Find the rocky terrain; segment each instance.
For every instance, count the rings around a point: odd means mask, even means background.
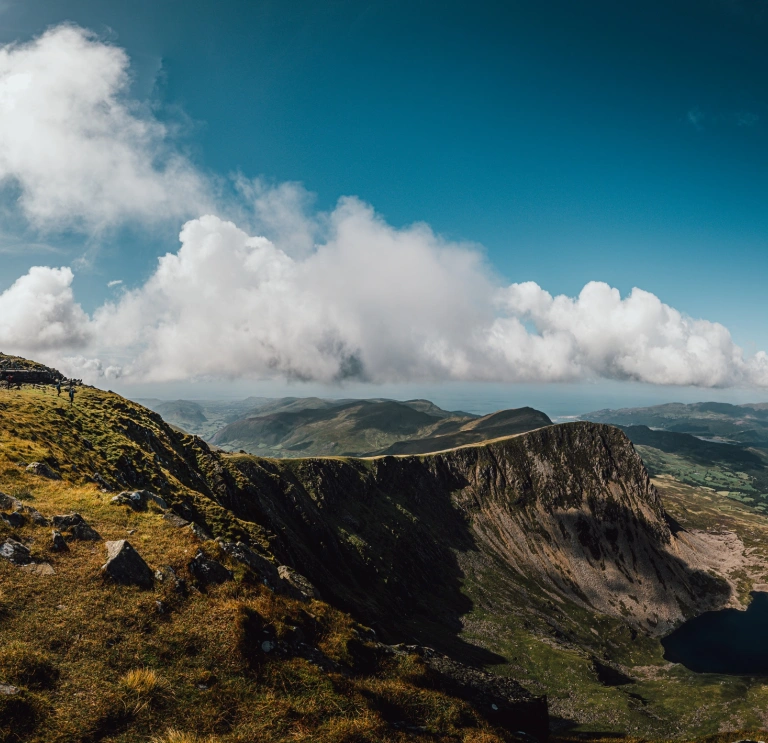
[[[673,519],[628,438],[615,427],[586,422],[561,425],[430,455],[276,459],[224,453],[167,425],[159,415],[112,393],[81,386],[73,406],[46,389],[0,390],[0,724],[0,741],[148,740],[285,741],[512,741],[521,729],[541,739],[548,728],[560,737],[583,732],[657,737],[702,735],[759,726],[767,700],[760,684],[741,694],[744,680],[705,679],[664,661],[659,635],[692,614],[724,605],[742,605],[749,588],[764,580],[764,567],[752,553],[768,534],[761,521],[732,520],[733,530],[725,532],[691,495],[672,494]],[[691,519],[686,501],[704,515]]]

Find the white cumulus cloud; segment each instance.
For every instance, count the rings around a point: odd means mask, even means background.
[[[330,213],[313,213],[311,196],[296,182],[271,187],[261,180],[236,179],[237,198],[226,205],[240,226],[223,218],[212,205],[211,182],[179,152],[168,129],[147,106],[129,98],[129,59],[123,50],[78,27],[64,24],[29,42],[0,47],[0,188],[16,199],[21,214],[32,229],[94,231],[129,223],[147,224],[157,220],[185,221],[178,246],[162,257],[146,283],[128,291],[119,279],[107,283],[116,297],[88,315],[76,300],[71,268],[33,267],[0,295],[0,350],[34,357],[85,379],[178,380],[207,377],[282,378],[337,382],[352,378],[374,382],[465,380],[527,382],[610,378],[701,387],[768,384],[768,355],[746,356],[723,325],[687,316],[640,288],[625,296],[603,283],[588,283],[577,297],[553,296],[533,282],[504,285],[487,264],[478,246],[446,241],[422,223],[395,229],[357,198],[343,198]],[[703,114],[692,108],[687,119],[699,128]]]
[[[316,218],[323,223],[324,240],[292,256],[264,236],[254,236],[218,216],[208,215],[186,222],[180,234],[181,248],[162,257],[148,281],[87,315],[73,297],[71,270],[35,267],[0,296],[0,348],[59,362],[83,376],[165,381],[195,378],[277,378],[337,382],[352,378],[374,382],[465,380],[520,382],[555,382],[602,378],[705,387],[744,385],[768,386],[768,356],[761,352],[748,358],[721,324],[687,316],[640,288],[625,296],[604,283],[590,282],[577,297],[553,296],[533,282],[504,285],[492,274],[476,246],[446,242],[421,223],[400,230],[385,223],[368,204],[347,197],[330,213]],[[266,201],[282,198],[277,191]],[[284,194],[294,204],[295,193]]]
[[[21,348],[32,353],[47,352],[84,347],[92,340],[90,318],[75,301],[72,289],[73,274],[70,268],[55,268],[35,266],[0,295],[0,348]]]
[[[209,207],[208,186],[197,170],[173,148],[168,129],[148,109],[128,97],[129,61],[124,50],[101,41],[94,34],[76,26],[60,25],[28,43],[0,47],[0,182],[17,194],[19,207],[34,226],[47,229],[74,227],[90,230],[113,226],[127,220],[149,221],[192,216]]]

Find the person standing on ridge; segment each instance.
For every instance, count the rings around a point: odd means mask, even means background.
[[[61,378],[59,378],[56,384],[57,396],[60,396],[61,392]]]
[[[68,393],[69,392],[70,405],[74,404],[73,403],[74,398],[75,394],[74,386],[70,386]]]

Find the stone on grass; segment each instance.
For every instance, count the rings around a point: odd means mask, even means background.
[[[105,546],[107,550],[107,561],[102,567],[102,573],[118,583],[125,585],[135,585],[148,588],[153,585],[154,577],[152,571],[143,559],[127,540],[105,541]]]
[[[147,502],[153,502],[156,506],[162,510],[166,510],[169,508],[168,504],[165,499],[158,495],[149,491],[145,491],[146,495]]]
[[[311,582],[304,576],[291,567],[284,565],[280,565],[277,569],[283,592],[290,597],[300,600],[320,599],[320,594]]]
[[[40,576],[50,576],[55,574],[54,568],[48,562],[43,562],[41,563],[30,563],[21,567],[22,570]]]
[[[202,585],[220,584],[233,579],[233,573],[218,561],[207,558],[200,549],[188,565],[190,572],[197,582]]]
[[[184,527],[189,525],[189,521],[173,513],[164,513],[162,518],[170,523],[171,525],[179,528]]]
[[[55,552],[63,552],[68,551],[69,548],[60,531],[56,530],[52,530],[52,541],[50,549]]]
[[[41,526],[48,526],[50,521],[46,518],[35,509],[30,506],[21,505],[19,509],[21,512],[27,514],[36,525]]]
[[[61,475],[53,470],[50,466],[43,462],[33,462],[26,466],[26,471],[39,476],[54,480],[62,480]]]
[[[209,541],[213,538],[210,532],[204,527],[194,522],[192,522],[189,527],[194,536],[201,541]]]
[[[83,518],[79,513],[73,513],[73,514],[53,516],[52,521],[54,526],[63,531],[69,531],[68,537],[73,540],[90,541],[100,541],[101,537]]]
[[[225,552],[232,558],[245,565],[252,570],[270,587],[274,589],[279,583],[279,576],[277,568],[271,561],[256,552],[242,542],[222,542],[221,545]]]
[[[11,513],[7,514],[0,514],[0,518],[7,523],[10,527],[15,528],[22,527],[25,521],[25,518],[23,514],[17,511]]]
[[[55,515],[52,518],[53,525],[57,528],[66,530],[78,524],[86,523],[82,516],[78,513],[71,513],[73,514]]]
[[[165,500],[161,497],[147,490],[138,490],[136,491],[124,491],[115,496],[111,499],[111,503],[118,505],[127,505],[136,510],[146,510],[149,503],[153,503],[162,510],[166,510],[168,506]]]
[[[124,505],[136,510],[144,510],[146,506],[142,499],[139,497],[138,493],[121,493],[111,498],[110,503],[113,505]],[[132,497],[134,495],[138,496],[136,498]]]
[[[13,539],[6,539],[0,546],[0,556],[15,565],[19,566],[28,564],[32,562],[29,548]]]
[[[0,492],[0,510],[8,511],[13,510],[18,510],[22,505],[21,501],[15,498],[4,493]]]
[[[0,695],[12,696],[19,693],[19,689],[14,686],[6,684],[0,684]]]

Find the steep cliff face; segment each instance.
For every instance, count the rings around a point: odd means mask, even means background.
[[[436,624],[455,629],[471,605],[463,586],[469,575],[493,603],[494,594],[553,596],[624,620],[646,633],[660,633],[689,613],[724,604],[731,589],[704,571],[694,542],[669,524],[658,495],[631,443],[619,429],[592,423],[574,423],[546,428],[503,441],[419,457],[385,457],[366,460],[310,459],[290,462],[239,457],[222,460],[213,453],[200,460],[219,502],[242,519],[256,521],[271,531],[271,550],[311,578],[326,595],[386,627],[402,629]]]

